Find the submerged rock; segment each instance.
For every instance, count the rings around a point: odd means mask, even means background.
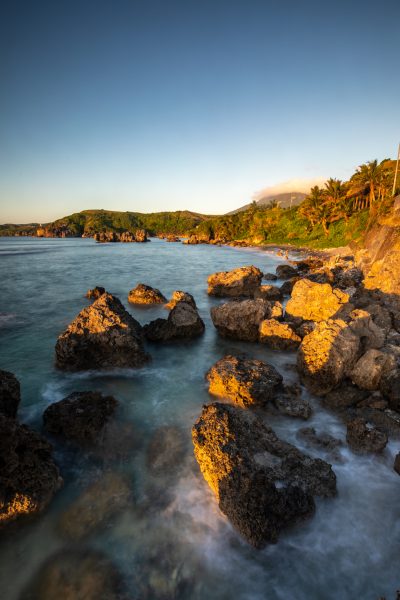
[[[56,366],[61,369],[68,370],[80,370],[119,367],[139,367],[146,363],[150,357],[144,350],[141,334],[141,326],[125,309],[118,299],[110,294],[105,293],[91,305],[83,309],[59,337],[56,344]]]
[[[147,466],[151,474],[158,476],[170,476],[177,470],[177,466],[181,464],[185,456],[186,446],[184,440],[183,433],[178,427],[170,426],[164,426],[157,429],[152,436],[150,440],[147,452]]]
[[[168,301],[164,296],[159,289],[140,283],[134,289],[130,290],[128,296],[128,300],[130,303],[143,305],[156,304],[164,304]]]
[[[369,424],[363,418],[357,418],[347,423],[347,431],[346,440],[353,451],[361,453],[372,452],[381,452],[387,444],[388,440],[388,436],[382,431]]]
[[[143,331],[146,338],[151,341],[166,341],[182,339],[188,339],[196,337],[202,334],[205,329],[205,325],[198,312],[192,305],[180,300],[170,312],[167,319],[157,319],[144,326]]]
[[[12,418],[16,417],[21,397],[20,392],[20,383],[13,373],[6,371],[0,370],[0,414],[3,414],[8,417]]]
[[[271,317],[271,304],[265,300],[259,299],[253,300],[233,301],[211,308],[211,317],[214,325],[221,336],[229,338],[251,341],[257,341],[259,336],[259,328],[261,321]]]
[[[279,395],[274,401],[274,405],[281,414],[295,418],[300,418],[306,420],[310,418],[312,414],[312,408],[309,402],[301,398],[301,388],[295,385],[290,387],[286,385],[284,388],[283,393]]]
[[[306,427],[299,430],[297,434],[298,438],[305,442],[307,446],[318,449],[333,455],[337,460],[340,456],[338,450],[343,444],[341,440],[334,437],[327,433],[323,432],[317,433],[314,427]]]
[[[293,446],[280,440],[271,428],[267,426],[254,414],[231,405],[216,403],[204,407],[201,415],[192,430],[194,452],[203,475],[218,500],[219,507],[246,541],[259,549],[269,542],[276,542],[281,531],[292,524],[311,515],[315,509],[313,495],[334,496],[336,492],[336,477],[329,464],[319,459],[312,459]]]
[[[89,299],[97,299],[102,295],[106,293],[106,292],[105,288],[96,286],[96,287],[93,288],[88,290],[86,294],[86,297]]]
[[[231,271],[214,273],[208,277],[208,294],[221,297],[241,297],[245,296],[252,297],[254,293],[260,286],[262,278],[262,272],[257,268],[253,266],[246,266]]]
[[[209,392],[216,396],[230,399],[236,404],[244,408],[254,405],[259,405],[263,406],[275,398],[281,389],[282,385],[282,377],[273,366],[256,359],[249,359],[228,355],[215,363],[208,372],[206,377],[209,383]]]
[[[171,298],[166,305],[166,308],[172,309],[180,302],[185,302],[190,305],[195,309],[197,309],[196,303],[192,295],[184,291],[176,290],[172,294]]]
[[[345,293],[338,289],[334,289],[327,283],[325,284],[315,283],[307,279],[301,279],[295,283],[289,300],[286,307],[286,318],[290,320],[300,320],[320,322],[325,321],[336,316],[344,304],[348,303],[350,297]]]
[[[59,470],[52,457],[52,447],[42,436],[24,425],[20,425],[13,419],[0,415],[0,526],[23,515],[28,515],[40,512],[48,505],[54,495],[62,485],[62,480],[59,474]]]
[[[61,436],[85,446],[89,446],[98,442],[108,421],[115,411],[118,404],[117,400],[111,396],[104,396],[98,392],[86,391],[88,392],[74,392],[64,399],[48,406],[43,415],[44,427],[50,433]]]
[[[273,349],[278,350],[293,350],[297,349],[302,339],[297,335],[290,325],[286,323],[281,323],[275,319],[266,319],[261,322],[259,328],[259,338],[260,342],[264,343]]]

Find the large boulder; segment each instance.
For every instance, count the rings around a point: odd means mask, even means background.
[[[292,524],[311,515],[315,509],[313,495],[334,496],[336,492],[336,477],[330,465],[319,459],[312,459],[293,446],[280,440],[271,428],[267,426],[253,413],[234,406],[220,403],[214,403],[204,407],[201,415],[192,430],[192,436],[195,456],[205,479],[216,496],[221,510],[247,542],[260,549],[268,542],[276,542],[281,531]]]
[[[167,308],[171,310],[180,302],[185,302],[191,305],[195,309],[197,308],[196,303],[193,296],[186,292],[179,290],[175,290],[172,294],[171,298],[166,305],[166,309]]]
[[[104,396],[98,392],[86,391],[88,392],[74,392],[64,399],[48,406],[43,415],[44,426],[47,431],[55,435],[59,435],[84,446],[90,446],[97,443],[101,439],[103,431],[110,418],[114,413],[118,404],[117,400],[111,396]]]
[[[358,360],[350,374],[352,380],[359,388],[372,391],[378,389],[382,376],[394,369],[396,365],[395,360],[392,355],[376,349],[371,348]]]
[[[325,284],[315,283],[307,279],[301,279],[295,283],[291,296],[286,307],[286,317],[290,320],[300,320],[320,322],[331,318],[337,315],[340,310],[349,300],[349,295],[338,289],[334,289],[327,283]]]
[[[209,392],[216,396],[230,399],[236,404],[244,408],[254,405],[265,405],[277,396],[282,387],[282,377],[273,366],[259,360],[243,358],[228,355],[215,363],[208,372],[206,377],[209,383]]]
[[[340,319],[319,322],[314,330],[304,337],[299,349],[297,363],[298,369],[304,382],[311,391],[318,395],[325,395],[337,386],[352,369],[359,356],[360,339],[350,328],[346,322]]]
[[[168,301],[164,296],[159,289],[140,283],[136,287],[129,292],[128,297],[128,301],[133,304],[145,305],[154,304],[164,304]]]
[[[191,304],[181,301],[176,304],[169,314],[167,319],[157,319],[144,326],[143,331],[146,338],[151,341],[166,341],[182,339],[188,339],[196,337],[202,334],[205,329],[205,325],[198,312]]]
[[[261,322],[259,328],[259,341],[266,344],[271,348],[275,350],[293,350],[297,349],[302,339],[297,335],[290,325],[286,323],[282,323],[275,319],[266,319]]]
[[[78,370],[121,367],[139,367],[146,363],[150,357],[144,350],[141,334],[141,326],[125,309],[120,301],[113,295],[106,293],[88,307],[83,309],[59,337],[56,344],[56,366],[61,369],[74,371]]]
[[[20,384],[16,377],[11,372],[0,370],[0,413],[8,417],[12,418],[16,417],[21,397],[20,392]]]
[[[381,431],[368,423],[363,418],[355,418],[347,424],[347,429],[346,440],[352,450],[359,453],[363,453],[372,452],[377,453],[382,451],[388,443],[388,437],[385,432]]]
[[[257,341],[259,336],[259,327],[262,320],[270,318],[271,314],[271,304],[265,300],[259,299],[253,300],[233,301],[211,308],[211,317],[214,325],[221,336],[229,338],[251,341]]]
[[[62,484],[58,468],[53,459],[51,445],[40,435],[26,426],[18,424],[15,420],[0,414],[0,524],[5,524],[23,515],[35,514],[43,510],[49,503]]]
[[[254,293],[260,286],[263,274],[259,269],[254,266],[245,266],[231,271],[214,273],[208,277],[208,294],[220,297],[252,297]]]

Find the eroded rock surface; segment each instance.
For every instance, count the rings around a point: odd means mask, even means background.
[[[280,322],[275,319],[266,319],[261,322],[259,328],[259,338],[260,342],[267,344],[270,348],[281,351],[286,350],[293,350],[297,349],[302,339],[297,335],[293,329],[289,324]]]
[[[231,271],[214,273],[208,277],[208,294],[221,297],[244,297],[242,296],[252,297],[254,293],[260,286],[263,274],[259,269],[253,266],[246,266]]]
[[[8,417],[12,418],[16,417],[21,397],[20,392],[20,383],[13,373],[6,371],[0,370],[0,413]]]
[[[159,289],[140,283],[136,287],[129,292],[128,297],[128,301],[133,304],[145,305],[154,304],[164,304],[168,301],[164,296]]]
[[[97,286],[87,291],[86,296],[89,299],[94,299],[96,300],[107,291],[102,286]]]
[[[182,339],[188,339],[196,337],[202,334],[206,328],[196,308],[191,304],[180,300],[170,312],[167,319],[157,319],[144,326],[143,331],[146,338],[151,341],[166,341]]]
[[[233,301],[211,308],[211,317],[214,325],[221,336],[229,338],[251,341],[257,341],[259,336],[259,328],[261,321],[271,317],[271,304],[265,300],[259,299],[253,300]]]
[[[346,440],[353,451],[360,453],[372,452],[377,453],[382,451],[388,443],[388,436],[382,431],[371,425],[361,418],[357,418],[347,423],[347,431]]]
[[[286,307],[286,315],[287,319],[321,322],[338,315],[339,312],[343,305],[349,301],[349,295],[338,289],[334,289],[328,284],[315,283],[307,279],[301,279],[295,283],[289,300]]]

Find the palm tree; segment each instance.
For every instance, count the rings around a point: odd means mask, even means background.
[[[382,163],[378,164],[378,161],[375,159],[359,166],[350,180],[351,186],[362,188],[363,187],[364,191],[363,195],[367,195],[369,206],[371,207],[375,204],[376,198],[376,191],[379,190],[380,183],[382,179]]]

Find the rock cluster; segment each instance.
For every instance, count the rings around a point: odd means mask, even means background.
[[[133,233],[129,231],[124,231],[120,233],[112,231],[95,233],[93,237],[96,242],[103,243],[117,242],[132,243],[141,243],[149,241],[147,237],[147,233],[144,229],[140,229]]]
[[[136,287],[129,292],[128,297],[128,301],[133,304],[145,305],[154,304],[164,304],[168,301],[164,296],[159,289],[140,283]]]

